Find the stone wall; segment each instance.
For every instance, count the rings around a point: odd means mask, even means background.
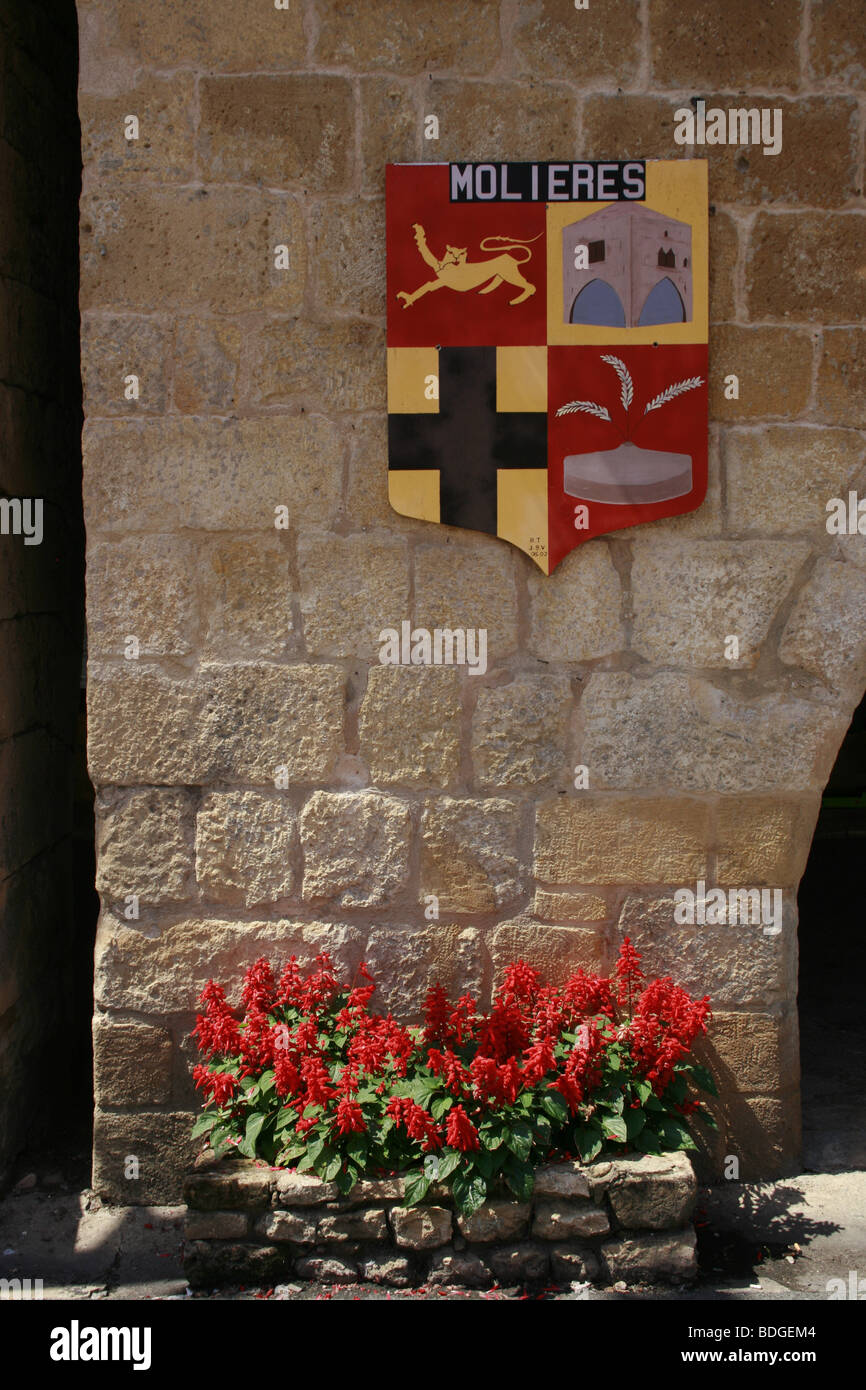
[[[70,1071],[47,1126],[55,1137],[64,1120],[63,1103],[75,1080],[72,1056],[80,1059],[81,1011],[87,1008],[89,981],[80,993],[78,959],[86,962],[88,949],[77,937],[73,895],[73,761],[82,667],[84,538],[81,514],[80,393],[78,350],[76,221],[80,168],[76,111],[76,18],[73,0],[47,8],[27,0],[6,0],[0,11],[0,488],[4,516],[0,536],[0,1186],[25,1143],[46,1137],[46,1091],[55,1087],[58,1049]]]
[[[395,1286],[456,1285],[479,1287],[532,1283],[689,1281],[697,1273],[696,1238],[691,1222],[696,1193],[696,1176],[685,1154],[631,1157],[584,1166],[570,1161],[536,1168],[534,1192],[529,1202],[494,1197],[469,1217],[456,1213],[447,1187],[434,1184],[422,1205],[403,1207],[404,1185],[402,1178],[363,1181],[341,1199],[336,1186],[310,1175],[240,1160],[215,1161],[211,1152],[186,1180],[185,1271],[192,1286],[249,1282],[274,1284],[294,1277],[334,1283],[370,1282]]]
[[[731,1153],[747,1177],[789,1170],[799,1146],[796,896],[824,783],[866,679],[866,557],[862,537],[827,534],[825,502],[865,484],[862,393],[866,384],[861,3],[817,0],[595,0],[579,12],[569,0],[331,2],[318,0],[79,0],[85,184],[81,218],[91,773],[98,788],[98,879],[103,905],[96,957],[96,1187],[123,1201],[176,1198],[187,1157],[192,1000],[210,975],[232,982],[252,958],[329,951],[350,972],[365,959],[381,983],[377,1003],[412,1018],[430,982],[486,995],[501,964],[522,955],[555,979],[579,965],[607,967],[627,931],[649,964],[714,999],[711,1056],[725,1087],[712,1166]],[[696,514],[624,531],[579,547],[549,579],[502,541],[402,519],[386,498],[384,174],[385,161],[679,156],[673,112],[696,95],[724,107],[754,104],[783,110],[784,149],[700,147],[710,164],[711,440],[709,496]],[[488,673],[379,666],[377,634],[406,617],[421,626],[488,628]],[[784,893],[784,928],[674,926],[671,892],[701,880],[726,887],[777,886]],[[439,116],[439,140],[424,139],[425,115]],[[589,768],[589,790],[574,789],[575,765]],[[289,507],[290,530],[274,529],[276,507]],[[725,398],[724,377],[739,376],[739,399]],[[289,247],[289,270],[274,268],[278,244]],[[139,139],[124,138],[129,114],[139,117]],[[139,1159],[137,1180],[123,1177],[128,1155]]]

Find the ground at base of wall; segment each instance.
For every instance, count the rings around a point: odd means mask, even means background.
[[[0,1201],[0,1278],[43,1279],[43,1298],[64,1301],[164,1299],[182,1302],[206,1300],[229,1301],[399,1300],[436,1299],[473,1300],[524,1299],[529,1291],[519,1286],[477,1291],[452,1287],[418,1290],[389,1289],[368,1284],[338,1286],[290,1281],[283,1285],[259,1284],[192,1291],[181,1262],[184,1207],[106,1207],[91,1193],[67,1184],[46,1186],[40,1174],[35,1185]],[[574,1281],[528,1295],[548,1300],[763,1301],[827,1299],[827,1283],[866,1265],[866,1171],[801,1175],[778,1183],[720,1186],[699,1189],[696,1207],[700,1271],[692,1286],[631,1284],[604,1289]],[[725,1253],[728,1267],[712,1266],[720,1251]]]

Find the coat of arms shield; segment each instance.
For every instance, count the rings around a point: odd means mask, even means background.
[[[594,536],[698,508],[705,497],[707,477],[708,216],[706,160],[390,165],[387,171],[389,495],[393,509],[406,516],[495,534],[526,552],[548,575],[575,546]]]

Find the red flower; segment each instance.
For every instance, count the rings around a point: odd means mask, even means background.
[[[267,1012],[274,1002],[275,996],[275,985],[270,965],[267,959],[263,957],[252,964],[245,973],[241,995],[242,1004],[247,1011],[262,1011]]]
[[[345,1097],[338,1102],[336,1110],[336,1128],[342,1134],[354,1132],[365,1132],[366,1126],[361,1108],[359,1104]]]
[[[621,945],[615,971],[618,982],[617,999],[620,1005],[626,1005],[630,1014],[632,1009],[633,997],[641,987],[644,977],[640,967],[640,956],[627,936]]]
[[[446,1142],[451,1146],[463,1152],[474,1151],[480,1148],[478,1132],[461,1105],[454,1105],[448,1113],[446,1125]]]

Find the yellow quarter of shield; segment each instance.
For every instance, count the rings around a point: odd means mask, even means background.
[[[390,470],[388,475],[389,483],[389,501],[394,510],[400,514],[422,520],[440,523],[440,474],[438,469],[428,470],[413,470]]]
[[[497,393],[496,408],[498,412],[547,412],[547,346],[501,346],[496,348],[496,371]]]
[[[497,469],[497,535],[521,549],[532,557],[545,574],[549,573],[548,546],[548,478],[547,469]]]
[[[388,412],[393,413],[439,413],[438,352],[435,347],[398,347],[387,349]]]

